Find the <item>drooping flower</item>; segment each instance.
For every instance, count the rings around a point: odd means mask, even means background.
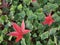
[[[54,20],[51,15],[50,13],[46,18],[45,16],[45,21],[43,23],[44,25],[48,24],[50,26],[54,21]]]
[[[16,42],[17,42],[23,38],[23,35],[27,34],[27,33],[31,31],[27,29],[25,29],[25,27],[24,21],[23,19],[21,26],[19,26],[15,23],[12,23],[12,25],[15,31],[13,32],[11,32],[7,35],[14,36],[16,37]]]

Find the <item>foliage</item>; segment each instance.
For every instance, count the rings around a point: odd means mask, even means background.
[[[3,3],[4,0],[0,0],[0,45],[60,45],[60,0],[37,0],[34,2],[31,1],[33,0],[5,0],[5,3],[4,1]],[[14,31],[14,28],[13,30],[11,22],[14,22],[18,24],[19,25],[21,25],[23,18],[26,26],[25,28],[30,30],[31,32],[23,36],[25,37],[21,39],[23,40],[21,40],[17,43],[15,43],[15,37],[10,36],[6,35],[10,32]],[[51,26],[45,25],[42,24],[42,23],[45,19],[45,17],[50,13],[52,13],[52,17],[55,21]]]

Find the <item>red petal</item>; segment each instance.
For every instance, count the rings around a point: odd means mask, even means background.
[[[23,38],[23,36],[18,36],[15,41],[17,42]]]
[[[16,36],[20,35],[16,32],[11,32],[7,35]]]
[[[52,22],[56,22],[53,20],[52,18]]]
[[[48,24],[50,26],[54,21],[55,20],[51,20]]]
[[[50,16],[49,14],[46,18],[45,16],[45,20],[53,19],[52,18],[51,14]]]
[[[45,20],[42,24],[44,25],[48,23],[46,22]]]
[[[44,25],[47,24],[50,26],[54,21],[50,13],[46,18],[45,16],[45,21],[43,23]]]
[[[23,19],[21,26],[22,31],[26,30],[25,29],[25,24]]]
[[[14,27],[15,31],[19,32],[21,35],[22,32],[20,26],[19,27],[16,23],[12,23],[13,25],[13,29]]]
[[[23,34],[26,34],[31,31],[29,30],[24,30]]]
[[[53,23],[51,22],[47,24],[49,25],[49,26]]]

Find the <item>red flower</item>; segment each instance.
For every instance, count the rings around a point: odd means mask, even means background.
[[[36,0],[32,0],[32,2],[36,2]]]
[[[45,16],[45,21],[43,23],[44,25],[48,24],[50,26],[54,21],[50,13],[46,18]]]
[[[24,37],[23,36],[23,35],[28,33],[29,32],[31,31],[26,29],[25,28],[24,20],[23,19],[21,26],[21,27],[16,24],[17,23],[12,23],[13,27],[15,31],[14,32],[10,32],[8,35],[12,36],[16,36],[16,42],[17,42]]]

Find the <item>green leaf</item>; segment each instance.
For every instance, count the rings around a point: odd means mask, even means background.
[[[60,24],[58,27],[58,30],[60,30]]]
[[[35,2],[32,2],[33,8],[30,9],[35,10],[39,8],[40,7],[39,3]]]
[[[0,23],[3,24],[4,24],[4,22],[0,17]]]
[[[60,40],[59,43],[58,45],[60,45]]]
[[[26,45],[25,40],[26,39],[22,38],[21,43],[21,45]]]
[[[28,17],[29,20],[37,19],[37,16],[34,14],[30,15]]]
[[[19,10],[23,9],[22,8],[22,4],[19,4],[17,8]]]
[[[43,8],[40,8],[36,10],[36,13],[42,13],[43,12]]]
[[[0,38],[0,44],[3,40],[3,35],[1,35]]]
[[[26,12],[26,13],[28,17],[26,17],[30,20],[37,19],[37,15],[34,14],[30,9],[30,12],[28,8]]]
[[[49,32],[50,35],[54,35],[56,32],[57,28],[51,28]]]
[[[60,22],[60,18],[57,13],[54,13],[52,17],[54,18],[55,22]]]
[[[39,40],[38,42],[37,40],[36,45],[42,45]]]
[[[50,38],[47,45],[54,45],[54,43]]]
[[[56,4],[57,3],[59,6],[60,4],[60,0],[54,0]]]
[[[25,39],[26,45],[31,45],[31,41],[30,43],[31,39],[30,41],[31,37],[30,39],[31,34],[29,32],[26,36],[25,34]]]
[[[38,0],[39,3],[43,4],[47,3],[48,0]]]
[[[27,9],[26,8],[26,12],[27,16],[34,14],[33,13],[31,10]]]
[[[11,5],[10,11],[15,12],[16,5],[15,7],[15,5]]]
[[[29,5],[32,0],[24,0],[23,2],[28,5]]]
[[[49,2],[53,3],[55,0],[49,0]]]
[[[44,19],[45,17],[45,16],[43,12],[39,13],[36,13],[38,20],[40,20],[41,23]]]
[[[24,11],[23,11],[19,13],[18,12],[19,17],[23,19],[25,16],[26,15]]]
[[[12,25],[10,21],[8,21],[7,25],[10,27]]]
[[[44,32],[44,33],[40,35],[41,39],[43,40],[49,37],[49,32],[47,31],[48,32]]]
[[[6,16],[1,16],[0,19],[0,23],[5,24],[3,23],[8,21],[8,17],[5,15]]]
[[[26,12],[22,11],[21,12],[16,14],[14,18],[14,20],[19,21],[20,21],[25,18],[25,13]]]
[[[26,23],[26,28],[29,28],[27,29],[33,30],[33,26],[30,21],[27,20]]]
[[[8,45],[8,42],[4,41],[6,42],[2,42],[2,45]]]
[[[1,16],[1,19],[5,21],[6,20],[8,20],[8,18],[5,14],[5,16]]]
[[[34,32],[33,37],[37,37],[36,32],[35,34]]]
[[[45,13],[50,13],[52,11],[56,11],[56,10],[58,7],[59,6],[55,3],[56,4],[48,3],[47,2],[47,6],[46,4],[43,9]]]
[[[60,17],[60,11],[57,11],[57,13]]]
[[[44,32],[45,26],[44,26],[40,23],[38,23],[38,33],[41,34]]]
[[[54,34],[54,43],[57,45],[58,45],[57,42],[57,38]]]
[[[9,29],[5,28],[3,28],[5,29],[1,32],[5,34],[9,31],[6,31]]]

